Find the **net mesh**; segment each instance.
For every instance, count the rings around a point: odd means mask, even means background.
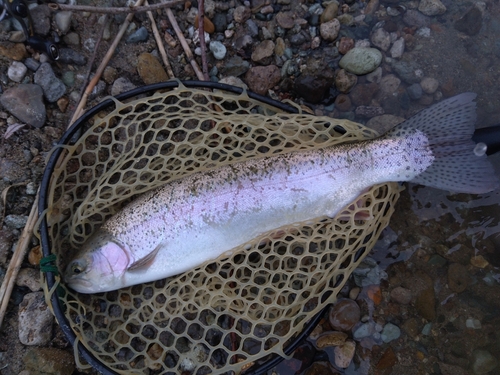
[[[399,194],[398,184],[390,183],[373,187],[335,219],[322,217],[273,231],[242,245],[230,256],[203,265],[191,271],[166,279],[109,292],[92,295],[80,294],[64,287],[61,299],[65,315],[78,339],[105,367],[123,374],[230,374],[243,372],[253,365],[265,362],[272,355],[285,355],[284,350],[310,319],[327,304],[332,302],[353,270],[370,250],[388,222]],[[183,87],[181,83],[178,88],[160,91],[114,104],[86,122],[78,139],[64,150],[49,186],[47,218],[52,249],[61,270],[81,245],[103,222],[136,196],[172,180],[197,172],[249,159],[373,138],[377,133],[356,123],[302,113],[288,114],[276,107],[251,99],[245,92],[239,94],[223,91],[212,92]],[[356,215],[360,210],[371,215],[371,220],[358,220]],[[338,124],[346,131],[343,135],[334,129]]]

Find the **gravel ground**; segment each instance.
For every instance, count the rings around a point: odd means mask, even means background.
[[[478,128],[500,123],[499,60],[500,5],[498,1],[426,0],[403,1],[391,0],[347,0],[324,2],[290,0],[206,1],[208,70],[211,81],[245,83],[251,90],[280,100],[287,98],[311,108],[317,114],[348,118],[379,129],[385,124],[410,115],[445,97],[467,91],[478,93]],[[335,347],[316,348],[316,337],[333,330],[334,310],[296,355],[276,368],[278,373],[337,374],[495,374],[498,370],[496,358],[500,358],[500,322],[496,313],[500,307],[498,242],[500,197],[497,191],[483,197],[455,196],[410,185],[398,204],[395,216],[371,257],[387,276],[378,280],[375,292],[361,286],[352,277],[342,296],[355,300],[361,313],[347,333],[356,343],[353,363],[344,371],[335,362]],[[4,218],[0,232],[0,280],[3,275],[35,198],[47,154],[65,130],[78,103],[94,50],[96,54],[92,74],[107,52],[126,15],[121,14],[104,17],[98,13],[50,11],[46,4],[31,8],[36,33],[57,42],[62,54],[57,62],[30,48],[24,48],[22,31],[10,18],[0,21],[0,190],[6,194],[0,205]],[[30,258],[25,260],[0,333],[0,370],[2,374],[41,373],[40,364],[54,362],[54,368],[42,372],[68,374],[75,372],[72,351],[44,304],[38,284],[37,239],[31,241]],[[106,96],[169,78],[162,66],[148,15],[137,13],[92,94],[87,109]],[[163,10],[154,12],[154,18],[164,41],[173,73],[180,80],[198,79]],[[173,12],[191,50],[197,52],[195,24],[197,2],[174,6]],[[78,4],[105,7],[126,5],[124,1],[84,1]],[[354,62],[343,58],[353,49],[363,49]],[[373,331],[364,338],[355,333],[364,325]],[[37,321],[25,314],[32,310]],[[104,36],[97,46],[101,29]]]

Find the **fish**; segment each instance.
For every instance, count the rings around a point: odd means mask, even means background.
[[[481,194],[498,188],[499,182],[486,155],[477,155],[474,151],[475,143],[471,140],[476,119],[475,93],[463,93],[423,110],[378,138],[306,151],[300,151],[237,163],[208,171],[195,173],[171,182],[134,200],[105,222],[76,253],[65,269],[64,280],[67,286],[80,293],[93,293],[104,292],[166,278],[189,270],[225,255],[260,235],[279,228],[325,216],[334,217],[373,185],[394,181],[401,182],[408,181],[454,192]]]

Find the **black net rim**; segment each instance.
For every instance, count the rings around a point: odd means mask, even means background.
[[[42,214],[47,208],[48,191],[51,177],[57,162],[63,150],[61,146],[69,144],[74,136],[86,122],[90,118],[102,110],[115,105],[113,99],[108,98],[91,108],[80,117],[74,123],[63,135],[56,145],[47,163],[40,186],[38,208],[38,216],[41,217],[39,229],[43,257],[51,256],[51,250],[46,216]],[[118,95],[114,98],[120,101],[126,100],[139,95],[151,94],[159,90],[174,89],[182,85],[188,88],[204,88],[221,90],[237,94],[241,94],[245,90],[235,86],[207,81],[181,81],[175,80],[140,87]],[[71,345],[75,345],[76,336],[63,312],[63,307],[57,293],[52,293],[51,298],[52,311],[64,334]],[[285,354],[290,355],[311,332],[319,322],[329,305],[328,305],[309,321],[302,332],[285,348]],[[105,375],[119,375],[119,373],[112,370],[99,361],[79,340],[77,346],[79,355],[96,370]],[[277,101],[250,91],[246,90],[247,95],[251,98],[264,104],[270,105],[288,113],[298,113],[298,109],[291,105]],[[243,373],[247,375],[260,375],[271,369],[285,359],[275,353],[271,358],[262,364],[254,365]],[[56,272],[48,270],[45,279],[48,290],[52,289],[56,282]],[[346,132],[339,126],[338,132]]]

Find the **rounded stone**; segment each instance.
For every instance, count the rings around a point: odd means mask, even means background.
[[[141,78],[145,84],[152,84],[168,80],[168,76],[158,59],[149,53],[143,53],[138,57],[137,70]]]
[[[348,340],[342,345],[338,346],[334,348],[335,362],[336,366],[343,368],[348,368],[353,358],[355,353],[356,345],[353,340]]]
[[[329,317],[330,326],[335,330],[344,331],[349,331],[355,324],[359,322],[360,318],[360,309],[358,305],[355,301],[348,299],[340,299],[334,306],[330,312]]]
[[[338,36],[340,29],[340,24],[339,20],[335,18],[327,22],[321,24],[320,27],[320,34],[322,38],[326,41],[334,41]]]
[[[222,60],[225,56],[227,52],[225,45],[218,41],[211,41],[209,47],[214,56],[217,60]]]
[[[327,5],[320,17],[320,22],[323,23],[327,22],[333,19],[337,16],[338,12],[339,5],[337,1],[332,1],[331,3]]]
[[[443,3],[439,0],[421,0],[418,7],[418,10],[425,15],[430,16],[440,15],[446,12],[447,9]]]
[[[351,106],[351,101],[349,96],[345,94],[340,94],[336,97],[335,102],[335,108],[336,108],[341,112],[346,112],[350,110]]]
[[[472,370],[475,375],[480,375],[487,374],[498,366],[498,360],[489,352],[485,350],[477,349],[472,353]]]
[[[342,93],[347,93],[356,85],[357,81],[357,76],[348,72],[344,69],[340,69],[337,74],[335,78],[335,84],[337,89]]]
[[[27,72],[27,68],[22,62],[14,61],[13,61],[9,67],[7,73],[9,79],[15,82],[21,82],[25,76]]]
[[[394,340],[399,338],[401,333],[400,328],[395,325],[391,323],[387,323],[384,327],[381,333],[381,338],[384,343],[387,343]]]
[[[377,28],[372,34],[370,39],[373,45],[374,45],[384,51],[387,51],[389,48],[391,43],[391,39],[390,35],[387,31],[382,28]]]
[[[399,286],[399,287],[394,288],[390,293],[391,300],[392,300],[397,303],[404,305],[408,305],[411,301],[412,297],[411,291],[408,289]]]
[[[437,79],[430,77],[424,77],[420,83],[423,92],[427,94],[434,94],[437,90],[439,86],[439,82]]]
[[[342,68],[351,73],[359,75],[363,75],[369,73],[373,71],[380,65],[382,60],[382,56],[381,52],[377,49],[373,48],[357,48],[355,47],[347,52],[342,58],[339,63]]]
[[[44,125],[46,117],[46,110],[43,101],[43,90],[39,85],[31,84],[21,84],[5,91],[0,98],[0,102],[5,109],[20,120],[28,124],[38,128],[42,127]]]

